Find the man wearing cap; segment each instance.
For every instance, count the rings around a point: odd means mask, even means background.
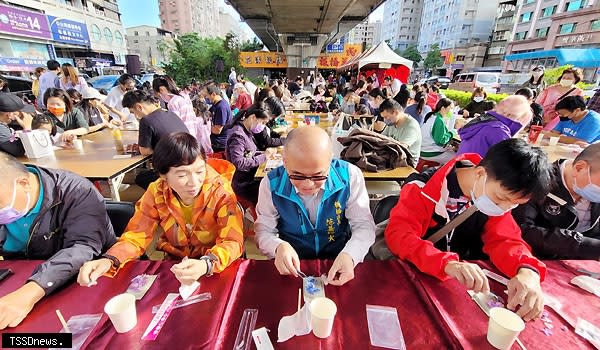
[[[35,114],[34,106],[26,104],[17,96],[9,93],[0,93],[0,151],[8,153],[16,157],[24,156],[25,152],[20,139],[16,138],[14,131],[8,125],[11,121],[15,121],[20,125],[23,130],[31,130],[32,119],[32,114]]]
[[[0,329],[17,326],[27,315],[37,302],[71,280],[77,273],[83,264],[98,257],[116,242],[116,238],[104,205],[104,200],[90,181],[80,176],[64,170],[43,168],[34,166],[26,166],[8,154],[0,152],[0,213],[0,255],[4,260],[19,259],[46,260],[35,268],[25,284],[5,295],[0,295]]]

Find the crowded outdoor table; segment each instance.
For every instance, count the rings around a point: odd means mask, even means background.
[[[0,184],[5,190],[0,192],[0,330],[14,338],[23,333],[71,334],[74,349],[153,348],[252,349],[337,349],[389,348],[394,349],[600,349],[600,262],[600,131],[590,131],[599,114],[587,108],[579,96],[565,96],[547,116],[537,115],[529,89],[491,102],[483,89],[474,88],[469,101],[448,99],[434,82],[407,84],[407,77],[381,69],[331,76],[331,83],[267,78],[259,88],[231,66],[227,82],[182,83],[167,75],[155,75],[150,85],[140,86],[129,73],[119,76],[107,96],[90,86],[81,86],[81,92],[49,86],[42,87],[35,107],[14,94],[0,93]],[[45,80],[74,73],[74,67],[49,60]],[[121,202],[120,186],[139,189],[130,202]],[[577,75],[576,71],[565,69],[562,76]],[[110,191],[103,193],[101,183],[108,182]],[[583,120],[587,130],[577,129]]]
[[[123,150],[119,151],[115,146],[115,138],[111,129],[105,129],[81,137],[81,148],[77,150],[74,146],[56,147],[51,155],[39,158],[20,157],[19,160],[24,163],[44,167],[69,170],[92,181],[106,181],[109,186],[112,200],[120,200],[119,187],[122,183],[124,174],[142,165],[151,158],[135,152],[128,153]],[[121,131],[122,135],[121,146],[137,144],[138,138],[138,131],[125,128]]]

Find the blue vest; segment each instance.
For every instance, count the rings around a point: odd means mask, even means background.
[[[290,181],[287,172],[283,166],[272,170],[268,175],[273,203],[280,216],[277,226],[280,238],[291,244],[301,259],[334,259],[342,250],[351,236],[349,224],[345,215],[345,211],[350,192],[350,179],[348,165],[345,161],[334,159],[331,163],[328,178],[325,183],[323,195],[317,211],[316,225],[312,224],[305,206]]]

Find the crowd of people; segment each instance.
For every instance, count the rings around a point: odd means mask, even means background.
[[[125,264],[142,256],[155,240],[156,249],[181,262],[171,269],[182,285],[224,270],[244,253],[244,233],[242,200],[256,211],[254,229],[259,249],[273,261],[280,275],[300,275],[302,259],[333,259],[327,278],[330,284],[340,286],[354,279],[355,267],[371,254],[369,249],[382,238],[393,255],[413,263],[418,269],[441,280],[453,278],[473,291],[489,292],[489,284],[480,267],[465,260],[490,259],[508,279],[508,306],[527,321],[539,317],[543,309],[542,283],[547,271],[542,259],[600,259],[600,142],[600,116],[586,105],[574,85],[580,77],[576,70],[565,70],[558,85],[543,87],[543,68],[536,69],[522,90],[496,104],[486,99],[486,91],[475,89],[470,103],[462,109],[435,86],[415,83],[411,89],[395,77],[385,77],[380,85],[377,75],[324,80],[318,75],[305,86],[303,78],[270,81],[260,89],[232,68],[226,90],[212,81],[179,88],[169,76],[156,76],[149,88],[136,87],[134,78],[124,73],[107,96],[84,84],[71,66],[49,61],[45,72],[40,72],[36,110],[14,95],[0,92],[0,186],[6,189],[0,193],[0,244],[2,258],[44,259],[24,285],[0,298],[0,329],[18,326],[39,300],[76,278],[84,286],[110,282],[99,277],[116,275]],[[145,190],[123,235],[115,236],[101,196],[90,182],[68,171],[26,165],[16,159],[25,152],[14,130],[45,129],[58,136],[57,142],[69,143],[79,136],[105,128],[116,128],[131,122],[139,123],[139,152],[152,156],[152,166],[135,179]],[[356,165],[333,157],[332,138],[319,126],[301,126],[283,135],[273,131],[292,103],[309,99],[312,108],[321,108],[340,118],[349,118],[354,128],[365,128],[402,143],[414,160],[425,160],[436,165],[408,176],[382,236],[377,237],[363,173]],[[541,123],[553,135],[578,143],[585,148],[574,160],[560,160],[552,164],[544,151],[515,136],[533,123]],[[256,181],[256,170],[282,147],[283,164]],[[466,218],[450,232],[433,241],[437,232],[460,216]],[[459,115],[468,121],[457,133],[451,122]],[[534,112],[535,96],[544,112]]]

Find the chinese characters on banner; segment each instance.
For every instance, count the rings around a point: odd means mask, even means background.
[[[60,42],[90,46],[90,40],[86,24],[79,22],[63,18],[58,18],[54,16],[48,16],[48,21],[49,21],[53,39]]]
[[[324,69],[335,69],[346,64],[352,59],[362,53],[362,44],[345,44],[343,53],[339,53],[323,54],[317,59],[317,68]]]
[[[47,17],[43,14],[7,6],[0,5],[0,32],[37,38],[46,39],[51,39],[51,34]]]
[[[287,68],[288,64],[287,59],[284,53],[270,52],[240,52],[240,62],[241,66],[248,68]]]

